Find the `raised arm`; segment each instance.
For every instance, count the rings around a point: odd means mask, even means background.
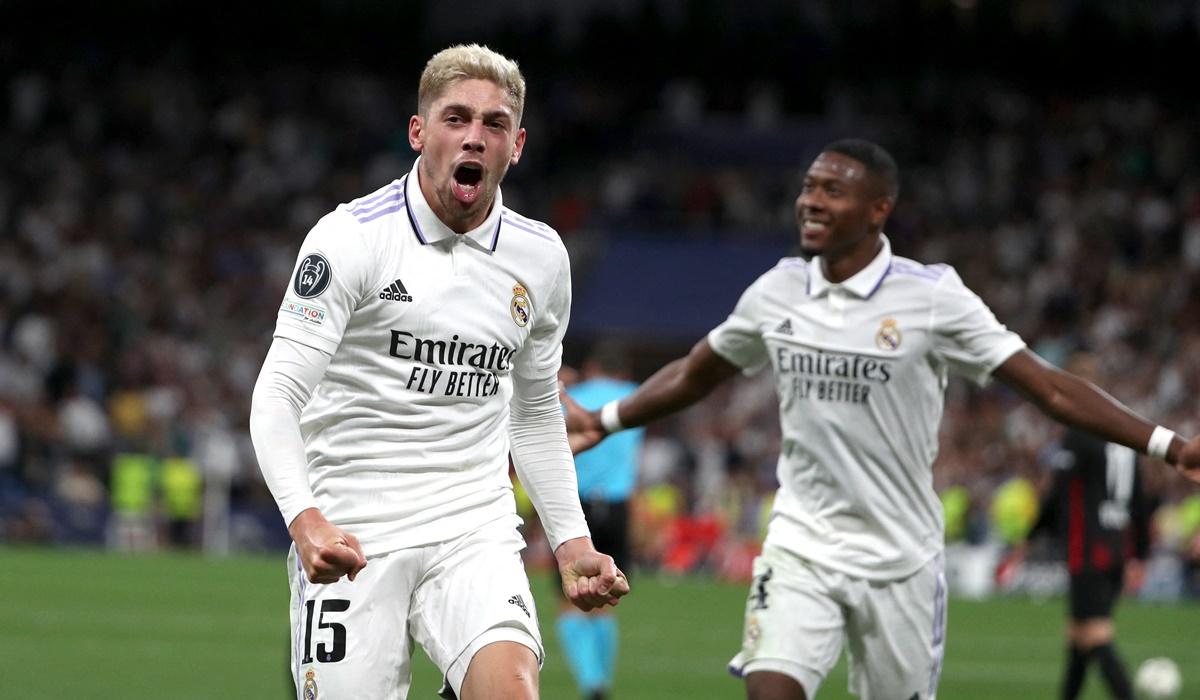
[[[1160,458],[1175,466],[1191,480],[1200,482],[1200,438],[1185,439],[1139,416],[1093,384],[1068,372],[1055,368],[1028,350],[1020,350],[995,369],[995,377],[1023,395],[1049,416],[1062,423],[1088,431],[1109,442],[1121,444],[1151,456]]]
[[[709,394],[719,385],[739,372],[739,368],[716,353],[705,337],[697,342],[688,355],[666,365],[644,382],[634,393],[618,402],[614,401],[597,411],[587,412],[569,399],[564,399],[568,407],[567,426],[572,451],[576,453],[586,450],[599,442],[608,434],[621,429],[637,427],[676,412],[697,402]]]

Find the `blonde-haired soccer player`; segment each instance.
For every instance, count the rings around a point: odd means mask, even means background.
[[[574,448],[585,449],[615,430],[641,425],[694,403],[739,371],[754,372],[769,365],[776,376],[783,436],[778,467],[780,486],[746,606],[744,645],[729,667],[744,678],[750,700],[811,700],[840,655],[844,639],[850,651],[850,688],[865,700],[931,700],[936,694],[944,647],[946,587],[942,569],[943,527],[941,506],[931,483],[947,374],[954,372],[982,384],[995,376],[1061,422],[1169,461],[1196,481],[1200,475],[1200,437],[1187,442],[1137,416],[1091,384],[1038,360],[947,265],[926,265],[893,254],[882,229],[898,196],[897,167],[881,147],[861,140],[844,140],[827,145],[808,169],[795,209],[803,248],[813,259],[786,258],[747,289],[728,319],[695,345],[689,355],[665,366],[629,397],[590,414],[573,405],[568,419]]]
[[[414,640],[444,673],[443,696],[475,700],[537,697],[537,676],[544,649],[519,551],[524,547],[508,475],[509,453],[546,526],[569,599],[584,610],[617,602],[629,586],[611,558],[595,551],[582,513],[555,382],[570,308],[570,269],[564,246],[553,229],[504,207],[499,185],[509,167],[518,163],[527,137],[521,123],[526,85],[514,61],[474,44],[446,49],[430,59],[421,78],[418,113],[409,119],[408,140],[420,155],[409,174],[324,216],[307,235],[280,309],[273,340],[255,388],[250,423],[259,464],[295,542],[289,557],[292,594],[292,672],[301,698],[406,698]]]

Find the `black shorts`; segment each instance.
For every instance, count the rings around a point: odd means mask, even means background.
[[[1115,605],[1123,587],[1123,569],[1118,568],[1113,570],[1087,572],[1071,576],[1069,593],[1070,605],[1070,617],[1074,620],[1083,620],[1091,618],[1111,618]]]
[[[629,527],[629,510],[627,501],[615,502],[597,500],[593,501],[583,501],[582,506],[596,550],[613,557],[618,567],[628,576],[628,568],[633,564],[630,560]],[[561,595],[561,580],[555,567],[555,580]]]

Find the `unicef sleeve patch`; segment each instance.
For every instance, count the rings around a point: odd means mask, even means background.
[[[302,299],[309,299],[320,295],[326,290],[330,282],[332,273],[331,266],[323,256],[314,253],[307,256],[303,259],[298,268],[292,285],[294,293]]]

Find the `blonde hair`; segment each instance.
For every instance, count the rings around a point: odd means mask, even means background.
[[[452,85],[463,80],[474,79],[488,80],[499,86],[506,94],[518,125],[522,117],[526,90],[524,78],[516,62],[484,46],[475,44],[453,46],[437,53],[426,64],[420,80],[418,96],[418,109],[420,114],[427,116],[432,103],[437,99]]]

